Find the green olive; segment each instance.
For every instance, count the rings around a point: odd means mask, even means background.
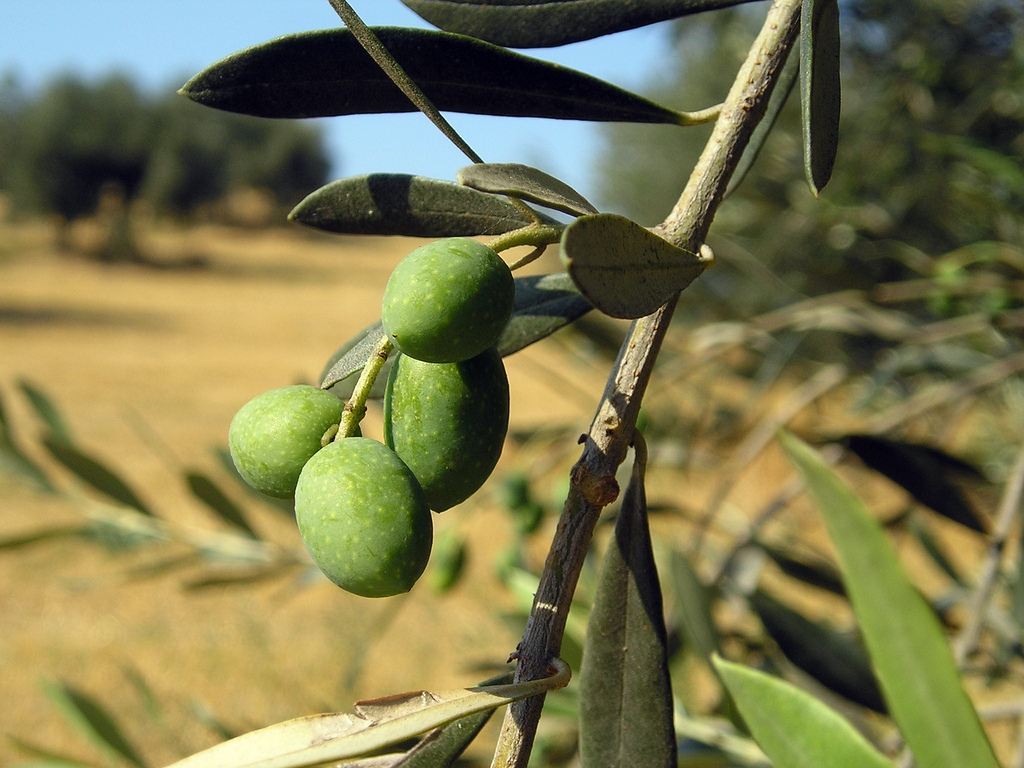
[[[401,352],[418,360],[437,363],[459,362],[474,357],[495,344],[507,323],[513,308],[515,285],[509,268],[492,249],[474,240],[466,238],[448,238],[431,243],[412,251],[394,270],[385,288],[382,305],[382,321],[385,332]]]
[[[313,457],[302,470],[295,492],[295,515],[301,536],[315,563],[330,580],[347,591],[366,597],[385,597],[409,591],[424,570],[430,555],[432,540],[431,515],[416,478],[398,456],[383,444],[367,438],[354,437],[332,442]]]
[[[271,496],[286,498],[293,495],[298,477],[304,465],[321,447],[321,438],[328,429],[340,421],[345,404],[330,392],[308,385],[295,385],[265,392],[249,401],[237,413],[229,426],[228,441],[231,455],[238,472],[251,486]]]
[[[438,364],[424,362],[402,355],[395,361],[385,394],[384,434],[386,443],[405,461],[419,481],[431,509],[440,512],[462,502],[478,490],[492,472],[500,456],[508,425],[509,409],[509,388],[504,366],[496,348],[492,347],[480,355],[459,363]]]

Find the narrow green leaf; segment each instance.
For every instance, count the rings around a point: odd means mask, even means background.
[[[404,4],[430,23],[442,29],[468,35],[497,44],[517,48],[552,47],[594,38],[700,12],[733,6],[751,0],[648,0],[644,3],[633,0],[534,0],[527,2],[514,0],[401,0]]]
[[[513,313],[497,343],[499,353],[504,357],[514,353],[546,337],[590,311],[593,307],[577,290],[566,273],[515,278],[516,289]],[[332,388],[335,393],[344,398],[350,395],[357,375],[362,369],[383,331],[382,324],[378,321],[358,333],[338,349],[328,361],[322,374],[320,387]],[[398,354],[397,350],[390,356],[371,391],[371,397],[382,397],[388,372]]]
[[[450,182],[402,174],[377,173],[342,179],[331,183],[310,194],[291,211],[289,219],[309,227],[334,233],[420,237],[436,237],[498,235],[530,224],[521,212],[505,200]]]
[[[908,518],[908,527],[911,533],[921,546],[925,553],[953,582],[967,590],[971,588],[947,555],[942,544],[934,535],[930,528],[920,515],[910,514]]]
[[[94,763],[91,763],[53,751],[45,747],[38,746],[8,734],[9,741],[20,750],[38,759],[39,762],[31,764],[37,766],[49,766],[53,768],[101,768]]]
[[[840,73],[840,29],[838,0],[803,0],[801,22],[800,47],[800,78],[805,172],[812,191],[816,197],[830,179],[837,151],[841,100]]]
[[[634,464],[631,480],[624,495],[614,535],[604,559],[587,630],[580,676],[579,718],[581,763],[586,768],[651,768],[676,766],[676,742],[673,721],[673,702],[668,667],[667,633],[664,622],[661,591],[651,546],[644,484],[645,458],[642,448]]]
[[[882,527],[870,515],[865,507],[814,450],[792,435],[784,433],[779,436],[784,449],[803,475],[824,517],[832,541],[839,554],[839,560],[847,590],[890,711],[921,768],[996,768],[997,763],[978,717],[961,684],[956,665],[935,614],[919,592],[910,584]]]
[[[49,436],[43,436],[42,442],[52,456],[69,470],[94,489],[123,504],[148,515],[154,515],[126,482],[102,463],[71,446]]]
[[[455,721],[427,735],[396,764],[394,768],[447,768],[454,764],[492,716],[494,710],[487,710]]]
[[[464,538],[455,529],[449,528],[440,533],[436,538],[431,555],[431,585],[434,591],[438,593],[446,592],[456,585],[463,573],[467,556],[467,550]]]
[[[49,396],[40,388],[28,381],[23,379],[18,384],[19,388],[29,402],[36,413],[46,426],[53,437],[66,443],[73,443],[72,433],[60,410]]]
[[[810,620],[788,606],[759,591],[749,596],[750,603],[767,631],[782,652],[791,662],[829,689],[860,705],[885,714],[887,709],[872,668],[866,649],[853,638],[830,627]]]
[[[80,536],[89,530],[89,524],[48,528],[11,536],[0,538],[0,550],[10,550],[49,540],[73,536]]]
[[[576,216],[598,213],[597,209],[577,191],[558,179],[538,169],[526,165],[515,163],[494,164],[488,163],[478,163],[460,169],[456,174],[457,181],[461,184],[479,191],[513,196]]]
[[[213,451],[219,463],[225,471],[246,493],[288,516],[294,518],[294,499],[284,499],[267,496],[255,489],[244,480],[238,472],[227,448],[219,447]]]
[[[637,318],[651,313],[695,280],[712,262],[712,257],[694,254],[674,245],[627,218],[613,214],[597,214],[578,218],[564,230],[561,243],[561,256],[573,281],[585,297],[602,312],[615,318]]]
[[[46,696],[70,724],[92,743],[107,755],[122,758],[138,768],[145,768],[145,764],[138,752],[129,742],[114,718],[95,700],[82,692],[65,683],[43,680],[41,684]]]
[[[476,114],[582,120],[674,124],[689,123],[688,117],[599,79],[571,69],[520,54],[468,37],[430,30],[378,26],[372,29],[385,47],[439,110]],[[294,118],[417,111],[415,106],[374,62],[347,28],[292,34],[242,50],[214,64],[190,79],[179,92],[198,103],[224,110],[265,117]]]
[[[38,490],[49,493],[55,493],[56,489],[44,471],[32,460],[27,457],[18,447],[11,443],[0,442],[0,471],[5,473],[25,482]]]
[[[828,561],[813,562],[802,558],[797,558],[778,548],[761,541],[756,541],[757,546],[761,548],[783,573],[804,583],[832,593],[836,595],[846,597],[846,592],[842,577],[837,568]]]
[[[253,584],[277,577],[293,569],[296,565],[292,563],[283,563],[255,569],[229,573],[217,572],[189,579],[184,585],[187,590],[200,590],[213,587],[238,586]]]
[[[683,552],[674,549],[672,556],[672,570],[674,590],[685,634],[690,643],[696,648],[710,669],[713,654],[721,652],[719,637],[712,618],[712,598],[711,591],[702,581]]]
[[[184,476],[192,494],[224,521],[254,538],[260,538],[248,522],[243,512],[224,492],[214,481],[204,474],[197,471],[187,471]]]
[[[758,744],[777,768],[894,768],[893,764],[868,743],[853,726],[819,700],[784,681],[747,667],[716,657],[714,663]]]

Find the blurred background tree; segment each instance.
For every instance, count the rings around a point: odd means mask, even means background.
[[[1024,243],[1024,7],[1016,0],[842,0],[844,84],[840,147],[834,174],[820,201],[815,201],[803,179],[798,103],[791,97],[753,168],[718,215],[710,242],[720,263],[693,287],[698,291],[687,304],[718,315],[746,317],[788,302],[800,294],[816,295],[845,288],[865,288],[910,277],[937,277],[984,264],[984,269],[1021,276],[1020,248]],[[597,177],[605,182],[598,196],[603,205],[650,224],[664,217],[706,137],[690,130],[681,132],[646,126],[617,125],[607,129]],[[760,8],[746,6],[685,21],[677,27],[675,77],[651,83],[646,92],[661,102],[692,110],[722,100],[729,78],[753,34]],[[933,301],[925,310],[942,314],[952,307]],[[1005,308],[1005,298],[991,294],[992,310]]]

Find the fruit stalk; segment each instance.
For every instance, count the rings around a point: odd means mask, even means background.
[[[339,428],[333,440],[339,440],[354,436],[361,420],[365,414],[367,401],[374,383],[394,347],[393,343],[386,335],[382,335],[369,356],[367,361],[358,378],[352,394],[345,406]]]
[[[551,658],[558,656],[569,606],[600,512],[619,495],[614,473],[626,457],[644,392],[679,296],[675,297],[654,313],[635,321],[624,341],[588,433],[581,438],[585,449],[571,472],[569,493],[541,577],[525,632],[517,650],[516,682],[542,677]],[[768,100],[799,32],[801,0],[776,0],[769,10],[763,26],[733,84],[711,136],[672,213],[653,230],[676,246],[695,252],[699,251],[735,168],[767,106]],[[526,768],[543,704],[543,695],[513,703],[506,713],[491,768]]]

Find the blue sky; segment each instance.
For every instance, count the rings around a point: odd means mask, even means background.
[[[237,50],[286,33],[341,26],[341,22],[325,0],[0,0],[0,72],[13,71],[27,88],[35,88],[55,74],[72,70],[92,79],[116,70],[128,73],[147,89],[176,88],[201,68]],[[406,172],[449,180],[468,161],[419,114],[339,117],[322,121],[338,177],[373,172]],[[485,160],[493,162],[523,162],[544,168],[589,195],[594,192],[590,174],[591,159],[599,146],[598,127],[582,122],[480,117],[448,114],[453,125]],[[593,74],[627,88],[639,88],[666,47],[665,25],[654,26],[560,48],[526,52]],[[397,0],[351,0],[356,10],[371,25],[429,26]]]

